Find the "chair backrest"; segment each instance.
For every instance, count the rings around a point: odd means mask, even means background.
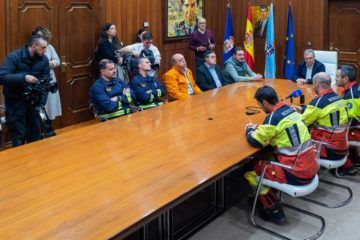
[[[330,74],[331,79],[332,81],[332,83],[333,87],[336,83],[335,79],[336,77],[336,73],[338,66],[338,53],[335,51],[320,51],[316,50],[318,51],[314,51],[315,55],[315,59],[324,64],[325,66],[325,71]]]

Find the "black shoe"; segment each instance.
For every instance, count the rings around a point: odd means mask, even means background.
[[[282,209],[280,202],[276,202],[275,204],[266,209],[261,209],[261,211],[259,211],[259,217],[266,221],[269,221],[279,225],[281,225],[285,223],[285,215]]]
[[[340,176],[353,176],[357,174],[358,170],[355,166],[348,168],[344,168],[342,167],[337,169],[339,177]],[[335,171],[337,170],[335,169],[330,169],[330,173],[335,176],[336,175]]]

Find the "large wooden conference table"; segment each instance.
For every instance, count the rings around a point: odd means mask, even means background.
[[[311,96],[311,86],[300,86],[285,80],[276,79],[256,82],[236,83],[191,97],[184,101],[175,101],[159,107],[80,129],[30,144],[0,152],[0,239],[64,239],[68,240],[91,239],[108,239],[116,235],[120,236],[142,222],[167,209],[172,203],[222,175],[258,151],[246,143],[244,125],[249,122],[260,123],[265,117],[264,113],[245,115],[245,106],[258,106],[253,97],[256,89],[264,84],[272,86],[276,89],[280,98],[284,98],[294,89],[301,88],[306,95]],[[297,98],[294,103],[299,103]]]

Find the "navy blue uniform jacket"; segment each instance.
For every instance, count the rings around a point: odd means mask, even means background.
[[[161,100],[158,98],[165,96],[166,92],[164,86],[160,83],[156,77],[146,76],[148,77],[143,77],[142,75],[138,74],[131,80],[130,85],[131,88],[134,92],[139,103],[144,105],[153,103],[153,102],[157,103]],[[150,90],[152,91],[150,92],[146,92]]]
[[[119,107],[119,102],[111,101],[112,97],[118,96],[123,106],[124,107],[128,107],[131,102],[136,102],[136,98],[132,91],[130,92],[131,96],[131,100],[123,93],[123,89],[128,87],[125,82],[118,78],[114,78],[110,81],[105,80],[100,76],[94,83],[92,87],[90,88],[89,95],[91,99],[93,106],[98,114],[102,114],[111,113],[117,111]]]
[[[39,57],[30,57],[29,47],[30,46],[26,45],[21,48],[17,49],[10,53],[3,63],[0,67],[0,84],[4,86],[3,91],[6,101],[7,108],[11,107],[11,105],[18,103],[25,100],[25,96],[23,94],[25,90],[25,84],[27,84],[25,80],[25,75],[31,75],[39,79],[47,79],[49,82],[50,73],[49,62],[48,58],[44,55]],[[46,103],[46,99],[47,93],[43,93],[42,99],[44,99],[43,105]]]

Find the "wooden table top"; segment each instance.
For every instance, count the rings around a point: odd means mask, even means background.
[[[0,239],[107,239],[132,226],[187,193],[233,166],[257,150],[246,143],[244,127],[247,122],[259,123],[266,117],[264,113],[249,116],[245,115],[245,106],[257,106],[253,96],[257,88],[263,84],[272,85],[282,99],[299,86],[287,80],[266,80],[257,82],[237,83],[194,96],[184,101],[176,101],[153,109],[75,130],[30,144],[0,152]],[[304,94],[311,94],[311,86],[302,86]]]

